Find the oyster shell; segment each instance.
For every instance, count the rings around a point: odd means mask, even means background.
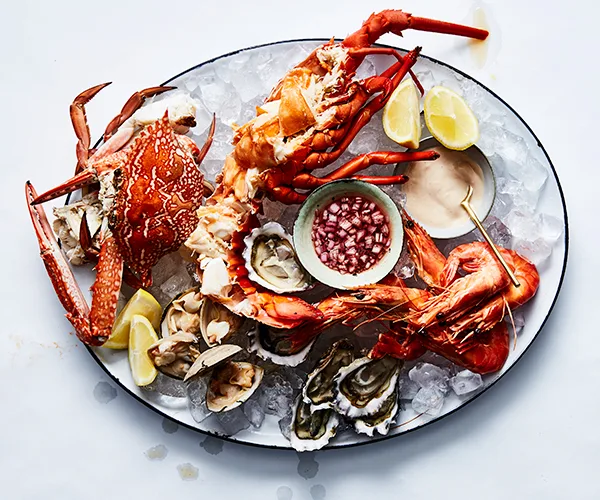
[[[260,367],[247,362],[238,362],[228,361],[214,369],[210,378],[206,398],[207,409],[213,412],[222,412],[229,411],[239,406],[249,398],[257,389],[263,377],[264,370]]]
[[[398,393],[397,388],[383,403],[381,407],[374,415],[356,419],[354,425],[356,432],[366,434],[371,437],[373,437],[375,431],[382,435],[387,435],[392,424],[398,412]]]
[[[350,364],[354,359],[354,347],[349,341],[343,339],[334,343],[327,353],[320,359],[313,371],[309,374],[306,382],[303,388],[302,395],[304,402],[310,405],[312,411],[328,408],[333,408],[334,396],[334,380],[340,369]]]
[[[189,369],[184,379],[186,381],[195,376],[203,374],[221,362],[230,358],[242,351],[243,349],[239,346],[231,344],[226,344],[209,349],[201,353],[196,359],[193,364]]]
[[[373,416],[380,410],[391,394],[397,390],[397,381],[402,363],[394,358],[386,357],[374,360],[367,357],[363,357],[356,360],[339,371],[335,386],[335,408],[341,414],[351,418],[360,418]]]
[[[162,338],[148,349],[148,355],[151,360],[158,370],[168,376],[180,379],[184,379],[201,352],[197,337],[191,333],[183,332],[179,332]]]
[[[339,422],[339,416],[331,409],[324,409],[311,412],[310,404],[305,403],[302,397],[298,397],[292,410],[293,417],[290,431],[290,442],[293,448],[298,451],[311,451],[320,449],[327,445],[331,438],[335,436]]]
[[[243,253],[250,279],[264,287],[277,293],[299,292],[308,289],[312,284],[312,278],[302,266],[296,254],[291,237],[280,224],[272,221],[259,228],[255,228],[244,240],[246,247]]]
[[[310,340],[307,344],[299,346],[292,347],[289,337],[289,330],[271,328],[257,322],[256,328],[249,333],[250,342],[249,351],[254,352],[261,358],[272,362],[276,364],[293,367],[303,362],[306,358],[316,339],[316,337]]]
[[[166,306],[161,323],[161,336],[165,338],[178,332],[185,332],[198,336],[201,328],[200,311],[202,305],[204,301],[198,287],[194,287],[179,294]]]
[[[244,320],[230,311],[224,306],[205,297],[200,308],[200,329],[203,339],[209,347],[214,347],[224,342],[240,328]]]

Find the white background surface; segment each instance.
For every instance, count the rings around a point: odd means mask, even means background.
[[[96,399],[108,378],[74,338],[40,260],[23,197],[24,180],[31,179],[42,190],[68,177],[75,166],[74,139],[67,106],[81,90],[104,81],[114,81],[87,109],[94,139],[133,91],[159,83],[200,61],[243,47],[288,38],[342,36],[358,28],[371,12],[396,6],[418,15],[459,22],[468,20],[476,1],[344,2],[303,1],[284,9],[283,2],[196,2],[13,2],[3,6],[0,21],[0,53],[2,200],[1,232],[3,236],[1,301],[5,327],[0,339],[0,477],[3,499],[172,498],[300,499],[409,498],[599,498],[600,433],[599,420],[600,353],[597,322],[598,240],[598,161],[594,149],[599,106],[597,57],[600,9],[595,2],[519,1],[485,2],[493,32],[487,64],[480,70],[464,42],[441,35],[407,32],[404,40],[388,35],[381,41],[406,47],[423,44],[425,53],[443,60],[476,77],[510,103],[532,127],[552,158],[567,197],[571,230],[570,262],[561,296],[546,327],[522,361],[492,389],[459,412],[417,432],[382,443],[354,449],[299,455],[226,443],[220,445],[184,428],[165,433],[162,419],[116,387],[116,397],[103,405]],[[176,468],[181,463],[191,463],[200,470],[197,481],[182,482]],[[143,451],[163,443],[169,450],[164,461],[148,461]]]

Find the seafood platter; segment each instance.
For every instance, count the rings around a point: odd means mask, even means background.
[[[186,426],[238,442],[306,451],[371,442],[415,429],[455,411],[493,385],[519,359],[543,327],[558,294],[566,264],[567,238],[566,212],[558,178],[540,142],[518,114],[491,91],[458,70],[421,54],[421,47],[408,51],[375,44],[381,35],[412,29],[482,41],[489,35],[485,30],[417,17],[396,9],[373,14],[344,40],[294,40],[245,49],[196,66],[161,85],[136,92],[107,127],[100,141],[93,147],[84,108],[107,84],[90,88],[76,97],[70,111],[77,140],[74,176],[40,195],[26,182],[27,203],[46,270],[76,334],[100,365],[128,392],[154,410]],[[491,243],[485,240],[460,203],[470,189],[472,207]],[[48,219],[42,203],[68,194],[67,203]]]

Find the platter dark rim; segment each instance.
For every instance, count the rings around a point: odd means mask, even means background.
[[[566,203],[562,187],[554,166],[546,150],[532,129],[525,121],[511,106],[492,90],[474,78],[462,71],[448,64],[422,53],[419,57],[426,59],[445,67],[476,83],[497,99],[516,116],[534,138],[538,146],[542,151],[550,166],[558,187],[562,205],[565,224],[564,240],[565,250],[560,279],[551,305],[540,327],[527,347],[504,373],[469,400],[442,416],[398,434],[374,437],[368,440],[354,443],[349,443],[325,447],[321,451],[328,450],[345,449],[374,443],[401,436],[426,427],[440,421],[471,403],[485,393],[508,373],[526,353],[537,338],[548,320],[559,296],[566,272],[569,246],[569,227]],[[216,437],[232,443],[261,448],[296,451],[289,446],[280,446],[248,442],[239,440],[232,436],[228,436],[215,432],[208,432],[181,421],[165,413],[123,385],[118,378],[114,376],[90,346],[85,346],[92,357],[110,378],[122,389],[146,407],[177,424],[204,435]],[[264,47],[295,43],[315,42],[326,43],[331,38],[305,38],[301,39],[293,39],[256,45],[236,50],[210,59],[185,70],[160,84],[166,86],[174,80],[192,71],[221,59],[226,58],[244,52]],[[407,52],[405,49],[377,43],[377,46],[396,49]],[[99,140],[94,147],[98,146],[101,141]]]

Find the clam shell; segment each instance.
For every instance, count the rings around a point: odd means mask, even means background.
[[[204,300],[199,294],[199,287],[195,287],[184,291],[179,294],[166,306],[161,319],[160,335],[164,338],[178,332],[183,331],[197,335],[200,330],[200,309]]]
[[[243,318],[234,314],[222,305],[205,297],[200,308],[200,331],[204,340],[209,347],[214,347],[228,340],[241,326],[243,322]]]
[[[232,357],[243,350],[240,346],[230,344],[215,347],[207,350],[200,354],[188,371],[183,381],[186,381],[197,375],[205,373],[219,363]]]

